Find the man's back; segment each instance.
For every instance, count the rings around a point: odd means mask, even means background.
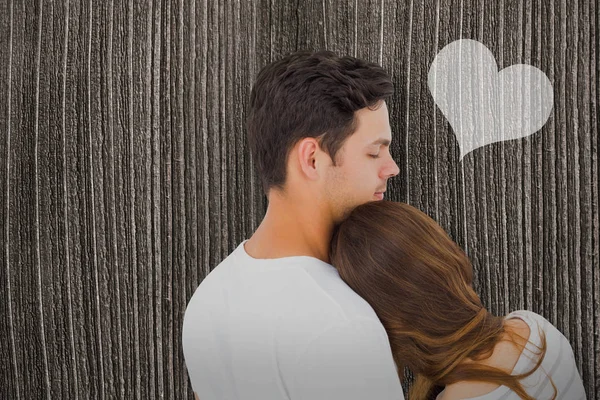
[[[334,267],[313,257],[288,257],[276,259],[255,259],[246,254],[243,243],[206,277],[189,302],[184,319],[183,334],[183,349],[193,388],[201,400],[273,399],[312,399],[403,399],[402,392],[385,330],[371,307],[342,281]]]

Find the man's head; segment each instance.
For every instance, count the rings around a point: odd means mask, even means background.
[[[273,190],[283,193],[312,193],[314,199],[330,207],[335,221],[359,204],[378,199],[376,192],[385,190],[387,179],[397,174],[398,169],[389,152],[391,137],[386,101],[393,92],[393,85],[387,73],[378,65],[351,57],[337,57],[332,51],[294,53],[263,68],[259,74],[251,94],[249,116],[247,125],[249,143],[264,190],[267,195]]]

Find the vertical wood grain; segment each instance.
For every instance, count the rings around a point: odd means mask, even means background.
[[[598,170],[599,37],[600,13],[597,2],[560,0],[524,2],[513,0],[392,1],[320,0],[285,2],[267,0],[222,2],[206,0],[100,2],[82,1],[0,0],[0,327],[0,398],[25,399],[34,393],[41,398],[193,398],[181,347],[181,326],[187,302],[202,279],[260,224],[267,205],[248,147],[244,129],[250,91],[260,68],[297,49],[327,49],[380,63],[391,75],[396,92],[388,104],[394,140],[390,149],[402,172],[388,183],[388,199],[407,202],[430,214],[472,258],[476,288],[486,306],[497,315],[524,308],[540,313],[559,328],[571,342],[589,399],[600,396],[600,246]],[[427,79],[431,63],[441,48],[460,38],[476,39],[492,50],[500,69],[523,62],[541,69],[554,85],[554,106],[546,126],[529,137],[486,145],[461,159],[455,132],[430,96]]]
[[[0,234],[0,243],[2,243],[2,271],[0,275],[2,291],[2,300],[0,304],[1,315],[5,318],[0,331],[3,339],[0,345],[1,356],[5,365],[2,375],[6,394],[21,399],[19,381],[20,372],[17,360],[17,354],[13,313],[13,290],[11,282],[10,253],[10,209],[11,195],[9,182],[10,178],[8,171],[11,171],[11,136],[12,112],[13,50],[13,1],[8,1],[1,4],[0,21],[0,99],[0,132],[6,132],[0,138],[0,142],[3,165],[0,171],[0,175],[3,189],[0,201],[3,225]]]

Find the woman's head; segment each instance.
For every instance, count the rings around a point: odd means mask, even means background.
[[[414,372],[437,376],[440,363],[436,359],[435,354],[444,353],[445,348],[452,345],[452,338],[473,321],[483,308],[479,299],[471,286],[473,277],[471,264],[465,254],[437,223],[420,211],[410,205],[387,201],[367,203],[356,208],[342,224],[336,228],[331,245],[331,260],[341,276],[353,290],[371,304],[389,333],[394,355]],[[476,332],[464,332],[468,336],[477,336]]]
[[[472,287],[473,273],[470,261],[461,249],[434,220],[410,205],[387,201],[360,204],[335,230],[331,242],[330,259],[344,281],[372,306],[387,331],[394,357],[400,372],[406,365],[417,377],[411,397],[423,399],[434,385],[445,385],[459,381],[488,376],[484,380],[503,383],[521,392],[519,383],[505,373],[463,362],[469,360],[479,360],[488,357],[504,333],[503,318],[494,316],[485,310]]]

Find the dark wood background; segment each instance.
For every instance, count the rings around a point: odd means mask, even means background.
[[[487,307],[499,315],[523,307],[544,315],[564,333],[572,345],[589,398],[600,398],[600,306],[598,152],[599,7],[596,0],[484,0],[271,1],[68,1],[0,0],[0,399],[53,398],[109,399],[193,398],[181,350],[181,321],[188,300],[204,276],[244,239],[249,237],[264,215],[266,204],[247,149],[244,126],[249,91],[261,66],[296,49],[328,49],[378,62],[391,73],[397,91],[389,104],[394,140],[392,151],[402,171],[389,185],[389,200],[410,202],[435,218],[469,254],[476,270],[476,287]],[[531,64],[545,72],[554,86],[554,109],[542,130],[526,138],[488,145],[469,154],[460,162],[456,138],[427,89],[427,74],[434,57],[446,44],[461,38],[477,39],[493,51],[500,69],[516,63]]]

